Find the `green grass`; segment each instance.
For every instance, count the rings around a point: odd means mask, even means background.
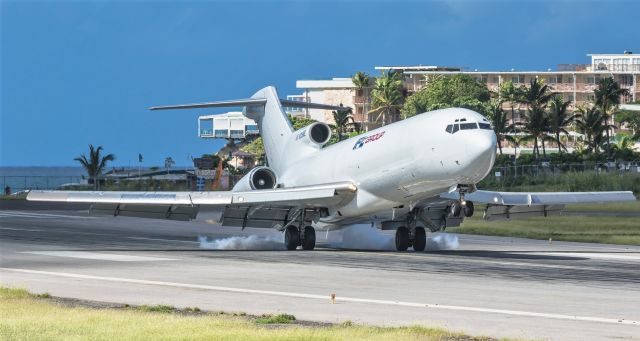
[[[275,315],[271,314],[265,314],[255,320],[256,324],[288,324],[293,322],[296,320],[295,316],[287,314],[279,314]]]
[[[554,240],[618,244],[640,245],[640,217],[603,217],[581,216],[555,216],[495,221],[485,221],[481,219],[482,214],[479,210],[474,217],[466,219],[460,227],[447,229],[447,232],[470,234],[505,236],[547,240],[550,238]]]
[[[608,213],[615,212],[640,212],[640,201],[636,201],[634,202],[627,202],[613,203],[601,204],[597,203],[593,204],[578,204],[570,205],[566,206],[565,211],[584,212],[604,212]]]
[[[99,309],[84,307],[69,307],[55,303],[54,298],[39,298],[25,290],[0,287],[0,334],[3,340],[191,340],[383,340],[436,340],[441,341],[490,340],[482,337],[471,337],[441,329],[418,326],[404,327],[375,327],[356,325],[349,323],[327,327],[306,327],[292,323],[285,328],[266,328],[248,317],[217,313],[203,314],[182,314],[172,306],[149,306],[154,308]],[[291,315],[281,314],[271,317],[292,322],[295,318]]]

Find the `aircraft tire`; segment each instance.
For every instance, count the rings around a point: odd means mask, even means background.
[[[316,240],[316,236],[315,229],[311,226],[306,226],[304,230],[304,238],[302,242],[302,246],[303,250],[313,250],[315,246]]]
[[[296,226],[289,226],[285,231],[284,241],[287,250],[296,250],[299,244],[299,240],[300,239],[299,234],[300,234]]]
[[[395,238],[396,250],[399,251],[405,251],[408,249],[409,245],[409,231],[407,227],[401,226],[397,228]]]
[[[466,201],[466,203],[463,209],[464,216],[467,217],[471,217],[474,213],[474,206],[473,202],[470,201]]]
[[[415,251],[419,251],[420,252],[425,250],[426,244],[426,233],[424,228],[422,227],[416,227],[415,232],[415,238],[413,243],[413,247]]]

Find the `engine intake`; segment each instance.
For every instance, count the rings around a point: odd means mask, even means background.
[[[274,171],[268,167],[263,166],[259,166],[254,168],[247,174],[234,186],[233,190],[236,191],[261,190],[268,189],[272,189],[276,187],[277,183],[277,177]]]
[[[323,123],[318,122],[310,125],[308,129],[309,137],[311,141],[317,144],[323,145],[328,142],[331,137],[331,130],[329,126]]]

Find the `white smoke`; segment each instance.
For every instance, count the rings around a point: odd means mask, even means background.
[[[329,244],[336,248],[353,249],[386,250],[395,250],[395,241],[393,235],[385,234],[380,230],[367,224],[356,224],[347,227],[341,230],[342,236],[341,240]]]
[[[329,245],[335,248],[370,250],[395,250],[395,235],[386,233],[368,224],[356,224],[347,227],[341,230],[341,240],[333,241],[328,241]],[[425,250],[428,251],[454,250],[459,247],[458,237],[456,235],[444,233],[438,233],[427,238]]]
[[[459,243],[458,236],[456,235],[445,233],[439,233],[427,238],[427,242],[425,250],[428,251],[453,250],[457,249],[459,247]]]
[[[282,238],[278,238],[273,236],[269,236],[263,237],[255,235],[248,236],[243,236],[214,239],[209,240],[206,236],[199,236],[198,240],[200,244],[200,248],[216,250],[285,250],[284,244]]]

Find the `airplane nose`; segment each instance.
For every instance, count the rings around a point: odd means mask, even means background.
[[[466,171],[470,181],[473,182],[480,181],[492,168],[495,161],[497,140],[495,133],[485,131],[470,138],[467,142],[467,153],[470,160]]]
[[[495,154],[497,142],[496,136],[492,131],[491,134],[484,133],[479,136],[473,136],[473,138],[468,141],[467,145],[467,149],[468,153],[472,158],[476,158],[491,157],[491,154]]]

